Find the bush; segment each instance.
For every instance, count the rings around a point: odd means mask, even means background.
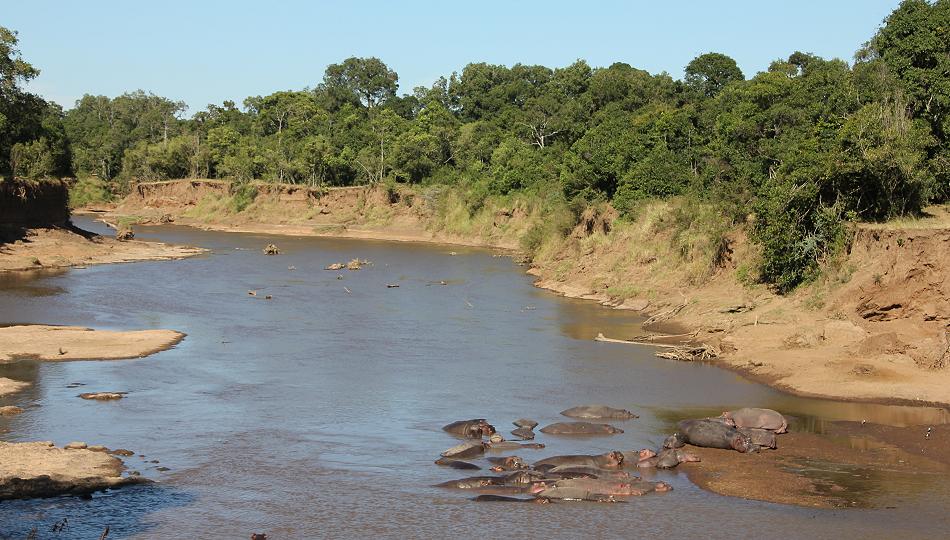
[[[232,194],[230,203],[233,213],[239,213],[243,211],[254,202],[258,194],[257,188],[249,183],[240,183],[232,186]]]
[[[106,182],[96,177],[88,177],[80,179],[69,188],[69,204],[70,208],[81,208],[90,205],[109,202],[113,199],[113,195],[109,190]]]

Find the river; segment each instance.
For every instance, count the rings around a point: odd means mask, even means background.
[[[208,247],[209,254],[185,260],[106,265],[29,275],[0,275],[0,323],[47,323],[111,329],[171,328],[189,334],[179,346],[140,360],[0,364],[0,375],[35,382],[30,389],[0,401],[26,407],[24,414],[0,420],[0,440],[12,441],[51,440],[61,445],[74,440],[137,451],[125,463],[158,483],[97,494],[90,500],[71,498],[0,502],[0,538],[24,538],[35,525],[41,538],[96,538],[108,524],[111,538],[248,538],[252,532],[267,532],[270,538],[431,538],[489,536],[544,538],[683,536],[725,538],[932,538],[946,535],[947,483],[913,479],[892,490],[887,475],[865,483],[866,497],[888,499],[881,509],[815,510],[721,496],[697,489],[680,470],[658,473],[675,491],[615,504],[504,505],[474,503],[468,494],[429,487],[465,473],[434,466],[438,453],[457,442],[439,428],[456,419],[486,417],[507,435],[512,420],[527,416],[544,424],[565,419],[557,412],[578,404],[604,403],[633,410],[641,418],[617,423],[626,433],[605,438],[573,439],[538,435],[548,448],[518,452],[529,461],[552,455],[656,446],[670,429],[670,415],[709,414],[740,406],[766,406],[797,417],[792,429],[820,429],[823,421],[847,419],[902,425],[947,422],[945,410],[847,403],[793,397],[715,367],[656,359],[649,348],[592,341],[597,332],[619,337],[639,334],[639,316],[535,289],[522,267],[489,251],[448,246],[208,232],[170,225],[140,228],[138,237]],[[78,400],[79,391],[129,391],[125,400],[104,403]],[[360,271],[325,272],[326,265],[357,258],[374,263]],[[284,253],[270,258],[260,253],[265,244],[276,243]],[[48,527],[66,517],[70,528],[59,537]],[[101,224],[79,217],[81,227],[108,233]]]

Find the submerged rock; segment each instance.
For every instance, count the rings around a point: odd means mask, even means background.
[[[16,415],[21,413],[25,410],[17,406],[11,406],[6,406],[0,407],[0,416],[11,416]]]
[[[116,400],[121,399],[125,396],[126,392],[90,392],[88,393],[83,393],[78,395],[78,397],[88,400],[97,400],[101,401]]]

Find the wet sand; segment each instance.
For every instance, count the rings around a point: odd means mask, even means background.
[[[885,508],[894,504],[891,496],[897,493],[908,483],[916,482],[945,481],[949,465],[930,453],[920,454],[907,439],[908,429],[922,438],[923,428],[895,428],[886,426],[857,424],[861,429],[848,429],[845,423],[833,423],[826,434],[794,432],[778,436],[778,449],[745,454],[730,450],[688,447],[690,451],[701,457],[702,462],[686,464],[683,468],[689,479],[703,489],[728,496],[815,508],[840,508],[844,507]],[[934,439],[929,441],[928,448],[946,456],[946,443]]]

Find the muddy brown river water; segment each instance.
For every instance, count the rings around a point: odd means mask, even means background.
[[[537,290],[522,268],[488,251],[429,245],[219,233],[163,225],[139,230],[139,237],[207,247],[211,253],[189,260],[110,265],[33,275],[0,275],[0,322],[80,325],[111,329],[172,328],[189,334],[178,347],[138,361],[0,364],[0,375],[34,382],[30,389],[0,401],[27,408],[22,415],[0,419],[0,439],[10,441],[52,440],[61,445],[75,439],[138,452],[125,463],[158,483],[95,495],[91,500],[64,498],[0,503],[0,538],[25,538],[35,526],[41,538],[96,538],[108,524],[111,538],[248,538],[251,532],[267,532],[270,538],[445,538],[449,537],[602,538],[680,537],[687,538],[936,538],[948,535],[950,492],[945,478],[855,474],[855,487],[874,508],[815,510],[721,496],[697,489],[680,470],[656,474],[675,491],[616,504],[503,505],[471,502],[470,495],[429,486],[465,474],[432,465],[440,452],[457,442],[439,429],[454,420],[485,416],[507,435],[512,419],[527,416],[544,424],[560,420],[558,411],[577,404],[604,403],[638,412],[640,419],[615,423],[626,433],[606,438],[579,439],[537,435],[548,448],[518,452],[525,459],[658,445],[677,415],[708,414],[743,405],[772,407],[795,417],[793,429],[817,430],[830,420],[864,420],[895,425],[934,425],[949,421],[947,410],[848,403],[792,397],[715,367],[656,359],[651,349],[592,341],[598,332],[622,337],[639,333],[637,316]],[[102,403],[77,399],[78,391],[129,391],[125,400]],[[328,272],[325,265],[358,257],[375,263],[359,272]],[[284,251],[279,257],[263,257],[260,248],[273,241]],[[67,517],[70,529],[54,534],[49,527]],[[80,217],[79,225],[107,233],[102,225]]]

